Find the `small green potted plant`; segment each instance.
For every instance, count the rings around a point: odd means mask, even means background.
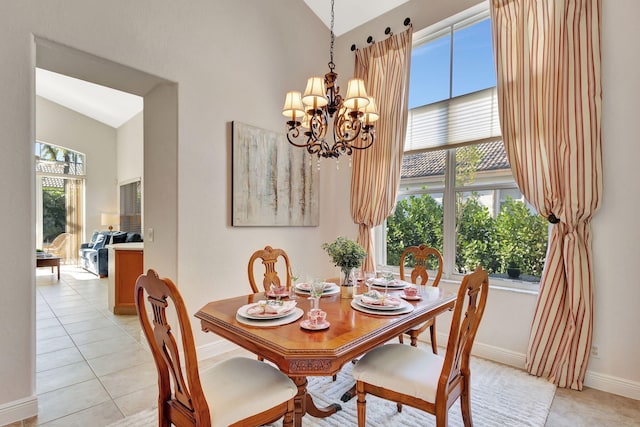
[[[349,280],[351,273],[354,268],[358,268],[362,265],[362,261],[366,258],[367,254],[365,250],[360,245],[354,241],[345,237],[339,236],[334,242],[322,244],[322,248],[327,252],[334,264],[340,268],[344,276],[341,288],[341,296],[347,298],[352,297],[353,293],[353,285]]]

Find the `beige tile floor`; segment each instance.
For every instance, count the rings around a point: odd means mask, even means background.
[[[58,282],[47,267],[36,271],[37,296],[36,305],[37,328],[36,383],[39,411],[38,416],[8,426],[13,427],[39,426],[56,427],[90,426],[99,427],[153,406],[156,398],[156,373],[151,356],[141,341],[140,329],[136,316],[115,316],[107,310],[107,279],[101,279],[74,266],[62,266],[62,279]],[[559,389],[556,394],[545,427],[640,426],[640,401],[624,398],[592,389],[581,392]],[[201,368],[217,361],[222,356],[201,362]]]

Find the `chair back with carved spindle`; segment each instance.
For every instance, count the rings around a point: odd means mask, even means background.
[[[150,269],[146,275],[141,275],[136,282],[135,293],[135,302],[140,322],[154,358],[158,373],[159,398],[158,403],[160,425],[183,425],[206,426],[210,425],[210,417],[209,408],[200,382],[197,360],[190,321],[183,300],[174,283],[169,279],[160,279],[155,271]],[[184,350],[185,368],[184,372],[176,339],[167,320],[167,306],[176,311],[182,346]],[[146,310],[150,305],[151,313]]]
[[[263,289],[265,292],[270,290],[272,284],[280,287],[282,282],[277,270],[286,274],[284,285],[289,291],[291,279],[291,268],[289,258],[286,252],[282,249],[273,248],[267,245],[265,248],[254,252],[250,258],[248,265],[248,276],[251,288],[255,294],[261,291],[256,283],[254,275],[254,264],[259,258],[265,268],[262,284]],[[276,266],[279,261],[281,261],[281,267]]]
[[[406,261],[412,256],[414,261],[414,265],[411,274],[410,281],[415,284],[426,285],[429,278],[429,274],[427,268],[430,257],[436,260],[437,265],[435,269],[436,273],[432,286],[438,286],[440,280],[443,272],[443,261],[442,256],[438,250],[434,248],[428,247],[424,243],[417,246],[409,246],[401,253],[399,271],[401,280],[406,280],[405,275]]]

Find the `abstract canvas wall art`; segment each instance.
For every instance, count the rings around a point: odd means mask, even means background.
[[[314,162],[309,162],[307,151],[292,146],[288,143],[284,134],[262,129],[234,121],[232,127],[232,226],[317,226],[319,222],[318,170]]]

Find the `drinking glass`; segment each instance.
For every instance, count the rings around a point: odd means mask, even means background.
[[[290,268],[289,273],[291,280],[289,291],[289,300],[293,300],[297,299],[296,289],[296,285],[300,276],[301,275],[294,270]]]
[[[373,284],[373,280],[376,276],[375,272],[365,272],[364,275],[365,282],[367,286],[367,292],[369,293],[371,292],[371,288]]]
[[[310,295],[309,299],[311,300],[311,308],[319,309],[319,302],[323,292],[326,284],[318,278],[315,278],[310,281]]]
[[[352,282],[354,286],[353,291],[353,297],[359,296],[357,295],[362,292],[361,288],[359,287],[362,285],[363,279],[363,274],[361,269],[356,267],[353,271],[352,276]]]
[[[393,275],[391,271],[385,270],[387,271],[383,271],[382,275],[384,280],[385,288],[385,297],[387,296],[388,290],[388,286],[389,282],[393,280]]]
[[[312,296],[320,298],[321,297],[326,285],[327,284],[319,279],[315,278],[311,281],[311,285],[310,292]]]

